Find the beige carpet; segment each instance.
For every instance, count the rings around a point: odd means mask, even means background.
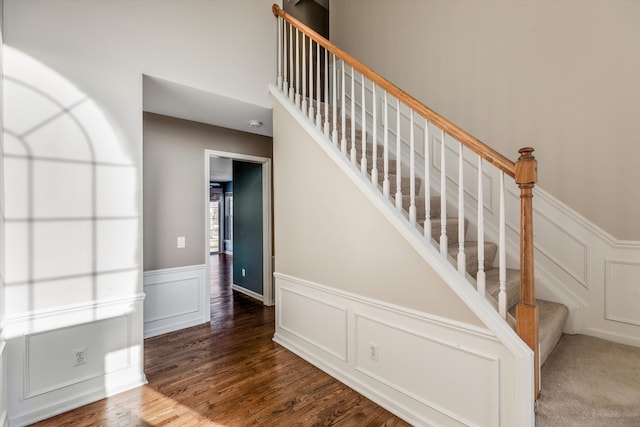
[[[542,368],[542,392],[537,404],[536,427],[563,427],[640,426],[640,348],[618,344],[583,335],[563,335],[555,349]]]

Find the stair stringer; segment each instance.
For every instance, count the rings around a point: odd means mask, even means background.
[[[513,357],[512,363],[516,367],[516,377],[513,382],[517,386],[513,391],[517,397],[515,402],[517,418],[513,425],[533,425],[534,421],[533,368],[533,353],[517,335],[510,325],[500,317],[489,301],[477,293],[474,288],[448,261],[440,255],[430,242],[426,241],[417,228],[411,225],[402,212],[394,208],[390,200],[386,199],[377,187],[372,184],[369,176],[362,173],[344,157],[338,146],[334,145],[310,119],[305,115],[275,86],[271,85],[270,90],[273,100],[282,106],[297,122],[323,151],[397,231],[441,278],[454,293],[477,317],[497,341],[501,343]],[[330,372],[318,362],[317,366]],[[366,395],[360,387],[355,387]]]

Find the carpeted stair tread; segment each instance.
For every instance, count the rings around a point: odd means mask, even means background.
[[[376,166],[379,174],[381,178],[383,178],[384,170],[384,158],[379,154],[376,159]],[[395,174],[397,169],[397,165],[395,160],[389,159],[388,164],[388,174]],[[371,156],[367,156],[367,167],[370,171],[373,165],[371,158]],[[359,166],[361,162],[361,157],[357,157],[357,162]],[[379,150],[383,149],[379,145]]]
[[[539,311],[539,330],[540,352],[540,365],[542,366],[557,344],[562,335],[563,331],[569,312],[568,308],[563,304],[542,300],[537,300]]]
[[[561,338],[563,331],[569,312],[568,308],[564,304],[538,299],[536,300],[539,311],[539,333],[540,355],[540,366],[543,365]],[[515,317],[516,313],[515,305],[510,311],[510,314]]]
[[[458,246],[458,218],[446,218],[446,229],[448,244],[450,246],[455,243],[456,249]],[[436,238],[436,241],[439,241],[439,237],[441,233],[441,226],[442,222],[440,218],[431,218],[431,233],[432,237]],[[418,215],[418,222],[423,228],[424,226],[425,220]],[[465,234],[468,227],[469,221],[465,219]],[[465,252],[467,252],[466,249],[466,242],[465,245]]]
[[[416,212],[416,216],[421,223],[422,226],[425,218],[425,197],[422,192],[421,195],[415,197]],[[439,218],[440,214],[440,196],[431,196],[430,199],[430,218]],[[403,194],[403,207],[407,212],[410,206],[410,195]]]
[[[402,194],[409,194],[410,190],[410,178],[408,177],[401,176],[401,190]],[[390,194],[395,195],[397,188],[396,175],[393,174],[389,174],[390,190]],[[420,188],[421,184],[421,178],[416,177],[415,181],[415,185],[416,191]],[[383,178],[379,177],[379,184],[382,184],[382,179]]]
[[[477,252],[478,254],[478,244],[474,241],[465,241],[466,267],[466,271],[473,276],[477,273],[478,265]],[[484,261],[485,271],[488,271],[492,265],[497,252],[497,245],[491,242],[484,242],[485,262]],[[448,253],[452,258],[457,260],[458,246],[457,242],[448,246]],[[437,241],[439,241],[439,237],[435,236]]]
[[[520,270],[510,269],[506,269],[506,281],[507,305],[508,311],[517,304],[519,299]],[[487,294],[491,295],[497,302],[500,288],[499,277],[499,268],[491,268],[485,272],[485,287]]]

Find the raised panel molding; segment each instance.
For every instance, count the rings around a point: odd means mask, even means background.
[[[8,426],[8,421],[6,403],[6,384],[5,380],[6,364],[5,350],[6,346],[6,342],[0,338],[0,427],[4,427]],[[0,327],[0,333],[3,331]]]
[[[342,361],[347,362],[347,307],[331,303],[307,294],[301,293],[285,286],[281,286],[276,304],[279,308],[277,315],[277,324],[278,328],[306,341]],[[323,328],[318,328],[317,319],[322,319]]]
[[[529,406],[518,403],[531,397],[529,388],[525,385],[530,374],[519,361],[519,356],[513,353],[488,330],[366,298],[306,280],[275,272],[277,319],[274,340],[380,405],[414,425],[496,426],[503,425],[533,425],[533,412]],[[332,343],[343,342],[346,347],[347,358],[336,357]],[[370,357],[370,345],[376,345],[377,361]],[[458,400],[459,394],[462,389],[473,399]]]
[[[128,297],[115,300],[95,301],[87,305],[75,307],[64,307],[42,313],[30,313],[20,318],[15,318],[6,326],[10,332],[3,355],[11,369],[6,370],[7,397],[7,412],[10,425],[15,426],[27,425],[132,388],[145,384],[142,329],[143,295],[132,295]],[[86,363],[74,367],[74,349],[86,348]]]
[[[356,339],[356,369],[366,375],[420,402],[465,425],[499,426],[499,363],[497,358],[487,356],[479,352],[470,350],[455,343],[431,337],[422,332],[357,313],[355,317]],[[456,374],[464,383],[451,381],[451,374],[443,366],[455,366]],[[475,397],[472,401],[459,399],[460,387],[465,387],[465,393]],[[374,361],[367,351],[372,343],[377,346],[377,357]],[[428,386],[429,382],[439,383],[437,390]],[[458,415],[467,412],[466,418]]]
[[[640,262],[630,262],[606,260],[605,299],[605,319],[640,326]]]
[[[144,272],[144,291],[146,295],[144,307],[144,337],[147,338],[204,323],[210,320],[209,304],[206,300],[206,265],[189,266],[148,271]]]
[[[50,331],[42,332],[25,336],[25,382],[24,395],[26,399],[105,375],[131,366],[129,350],[132,341],[131,332],[131,314],[97,321]],[[73,365],[73,350],[83,348],[86,354],[86,363],[78,366]]]

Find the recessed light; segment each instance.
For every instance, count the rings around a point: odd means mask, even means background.
[[[249,127],[253,129],[261,127],[264,124],[260,121],[256,120],[251,120],[249,123]]]

